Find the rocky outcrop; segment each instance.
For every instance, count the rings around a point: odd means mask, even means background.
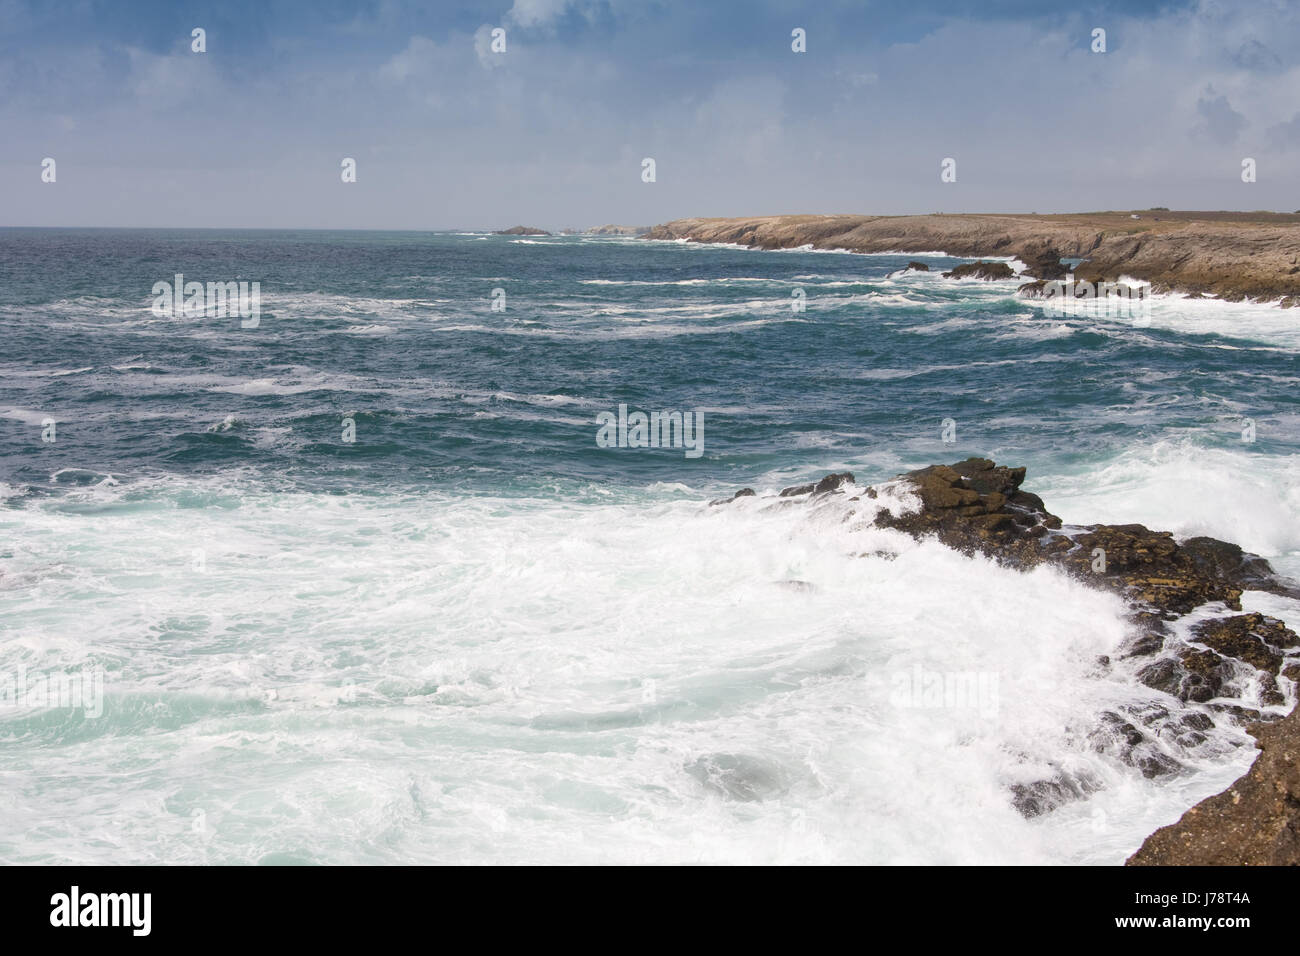
[[[848,497],[856,487],[853,475],[844,472],[780,491],[773,507],[808,499],[822,505],[838,499],[857,514],[864,498],[872,502],[870,523],[921,538],[932,538],[967,555],[981,554],[1012,568],[1027,570],[1045,564],[1056,566],[1089,585],[1119,593],[1130,607],[1131,632],[1118,657],[1131,662],[1138,681],[1181,702],[1205,705],[1194,710],[1142,701],[1099,714],[1088,742],[1150,778],[1178,773],[1185,768],[1158,740],[1172,741],[1193,753],[1217,721],[1276,722],[1273,729],[1251,728],[1268,755],[1235,786],[1248,808],[1229,800],[1229,837],[1215,843],[1212,821],[1226,811],[1217,797],[1188,814],[1177,837],[1153,836],[1132,862],[1282,862],[1300,829],[1300,789],[1296,788],[1294,759],[1300,752],[1300,729],[1296,714],[1279,721],[1278,708],[1288,700],[1282,681],[1300,681],[1300,638],[1282,622],[1259,613],[1240,613],[1242,590],[1261,590],[1300,599],[1300,587],[1276,575],[1267,561],[1230,543],[1203,536],[1177,541],[1172,534],[1136,524],[1067,526],[1035,495],[1022,489],[1026,469],[1001,466],[988,459],[972,458],[949,465],[931,465]],[[1101,782],[1064,770],[1047,779],[1011,785],[1011,802],[1026,816],[1038,815],[1099,789]],[[880,508],[886,486],[905,493],[912,506]],[[757,495],[745,488],[718,506]],[[1248,835],[1251,813],[1258,815],[1259,835]]]
[[[509,229],[497,231],[493,234],[500,235],[525,236],[548,236],[553,235],[549,232],[540,228],[518,225]]]
[[[1205,866],[1270,865],[1300,865],[1300,708],[1275,723],[1251,725],[1248,729],[1261,750],[1249,772],[1220,794],[1211,796],[1186,812],[1180,820],[1151,834],[1126,863],[1132,866],[1200,865]]]
[[[1234,301],[1248,298],[1272,301],[1300,295],[1300,214],[1196,212],[1162,212],[1159,218],[1130,219],[1131,213],[1108,212],[1064,215],[782,216],[729,219],[681,219],[653,227],[645,238],[732,243],[767,249],[811,247],[870,253],[944,251],[953,256],[976,258],[982,256],[1014,257],[1026,263],[1028,274],[1038,279],[1062,279],[1068,273],[1061,258],[1086,260],[1072,270],[1079,280],[1116,282],[1125,276],[1151,283],[1153,291],[1211,295]]]
[[[1160,621],[1176,619],[1205,604],[1217,601],[1239,612],[1241,592],[1248,588],[1300,599],[1300,587],[1276,576],[1268,562],[1230,543],[1207,537],[1194,537],[1178,543],[1170,532],[1150,530],[1141,524],[1064,526],[1060,518],[1048,512],[1041,498],[1021,488],[1027,470],[997,465],[989,459],[972,458],[949,465],[933,465],[895,478],[920,501],[918,510],[898,513],[883,510],[874,516],[876,526],[896,529],[918,538],[932,537],[965,554],[981,553],[1013,568],[1029,569],[1045,563],[1056,565],[1094,586],[1119,592],[1135,609],[1148,632],[1160,632]],[[1263,660],[1254,649],[1261,642],[1271,648],[1294,648],[1262,615],[1248,615],[1234,628],[1205,625],[1206,643],[1219,652],[1253,662]],[[851,473],[828,475],[819,482],[786,488],[778,497],[823,496],[854,484]],[[866,496],[876,498],[877,489],[869,488]],[[754,493],[746,488],[736,496]],[[1268,668],[1276,676],[1279,667]]]
[[[920,261],[912,260],[904,268],[890,273],[891,278],[897,276],[903,275],[909,272],[927,272],[931,271],[929,265]]]
[[[586,230],[584,234],[599,236],[620,236],[631,237],[642,236],[652,231],[650,226],[635,226],[608,224],[602,226],[592,227]]]
[[[947,272],[943,273],[943,277],[957,279],[969,278],[985,280],[1004,280],[1014,278],[1016,274],[1010,266],[1003,262],[988,262],[982,260],[971,263],[960,265]]]
[[[1237,545],[1202,536],[1178,544],[1170,532],[1153,531],[1140,524],[1078,526],[1063,531],[1061,519],[1048,511],[1040,498],[1021,489],[1026,469],[998,466],[987,459],[973,458],[948,466],[936,465],[901,476],[922,502],[919,511],[902,515],[880,514],[876,524],[899,529],[918,537],[932,535],[950,547],[968,554],[977,552],[1022,569],[1045,563],[1057,564],[1094,585],[1120,592],[1142,610],[1170,620],[1214,600],[1240,611],[1240,594],[1245,587],[1300,597],[1294,586],[1277,578],[1265,559],[1244,553]]]
[[[1050,280],[1038,279],[1018,287],[1017,293],[1021,298],[1040,299],[1055,299],[1063,305],[1065,299],[1070,298],[1079,301],[1108,299],[1113,296],[1128,302],[1141,301],[1145,294],[1145,287],[1124,282],[1101,281],[1095,283],[1083,280],[1057,279]]]

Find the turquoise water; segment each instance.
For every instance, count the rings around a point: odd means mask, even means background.
[[[814,509],[709,508],[706,502],[746,485],[765,491],[846,469],[862,484],[973,453],[1029,468],[1027,485],[1068,521],[1130,521],[1235,540],[1293,573],[1300,568],[1296,323],[1284,309],[1157,297],[1147,322],[1092,314],[1054,315],[1014,295],[1017,282],[954,282],[937,273],[960,260],[925,255],[934,272],[893,274],[914,257],[761,251],[632,240],[435,234],[0,229],[0,676],[99,675],[98,708],[0,699],[0,860],[11,862],[483,862],[598,861],[1119,862],[1153,829],[1238,775],[1252,758],[1239,729],[1221,726],[1197,749],[1160,741],[1185,770],[1152,782],[1087,739],[1097,711],[1158,698],[1121,667],[1100,675],[1093,664],[1125,637],[1119,602],[1045,570],[1024,576]],[[256,329],[233,317],[155,315],[151,288],[179,272],[192,281],[259,281],[262,308]],[[704,449],[599,447],[597,415],[620,408],[701,415]],[[914,669],[997,675],[996,707],[900,707],[891,682]],[[1011,807],[1008,787],[1063,766],[1100,780],[1098,792],[1031,821]],[[1300,624],[1291,602],[1248,593],[1246,603]]]

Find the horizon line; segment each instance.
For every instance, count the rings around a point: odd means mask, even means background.
[[[1300,210],[1289,212],[1265,209],[1174,209],[1166,207],[1132,207],[1120,209],[1046,212],[957,212],[897,213],[891,214],[855,212],[823,213],[764,213],[744,215],[709,215],[677,216],[652,224],[634,224],[630,228],[648,228],[684,219],[737,219],[781,218],[803,216],[897,218],[920,218],[934,216],[1011,217],[1090,216],[1113,213],[1162,212],[1173,215],[1206,214],[1270,215],[1300,217]],[[6,225],[0,225],[0,230],[49,230],[66,229],[89,230],[108,230],[243,231],[354,232],[449,233],[463,232],[468,233],[497,234],[505,230],[459,226],[439,228],[332,226],[201,226],[185,225]],[[587,234],[590,230],[564,226],[550,232],[556,237],[561,236],[564,229],[573,229],[572,234]],[[609,221],[603,225],[626,225]],[[525,225],[519,223],[507,229]]]

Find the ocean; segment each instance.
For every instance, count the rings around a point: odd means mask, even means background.
[[[1132,666],[1097,667],[1126,639],[1125,604],[1047,567],[1025,574],[798,502],[765,500],[784,487],[849,470],[861,487],[921,466],[978,456],[1029,469],[1025,485],[1068,523],[1125,522],[1230,540],[1300,574],[1300,325],[1288,309],[1156,295],[1143,321],[1086,310],[1056,315],[1014,293],[1020,281],[944,280],[953,257],[782,251],[600,237],[519,237],[466,233],[0,229],[0,863],[1120,863],[1151,833],[1246,771],[1254,741],[1221,716],[1199,741],[1158,740],[1180,771],[1150,779],[1097,741],[1098,714],[1155,705],[1201,711],[1138,683]],[[258,319],[156,310],[155,284],[188,281],[258,283]],[[673,439],[643,448],[624,426],[598,440],[601,424],[640,412],[690,415],[696,451]],[[1063,772],[1090,784],[1051,812],[1027,818],[1012,803],[1015,786]],[[1297,602],[1249,591],[1242,604],[1300,627]],[[913,694],[934,675],[971,677],[974,698]],[[721,508],[709,505],[745,486],[760,494]],[[81,702],[55,701],[57,688],[76,684]],[[933,271],[897,273],[915,258]]]

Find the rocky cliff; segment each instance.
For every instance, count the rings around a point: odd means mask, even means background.
[[[1024,260],[1035,279],[1063,278],[1062,258],[1087,260],[1074,270],[1079,280],[1118,281],[1123,275],[1150,282],[1154,291],[1208,295],[1234,301],[1253,299],[1300,304],[1300,214],[1144,211],[1056,215],[932,215],[914,216],[802,215],[741,218],[680,219],[653,227],[644,238],[733,243],[765,249],[810,247],[865,252],[916,252],[942,251],[958,257],[1007,256]]]

